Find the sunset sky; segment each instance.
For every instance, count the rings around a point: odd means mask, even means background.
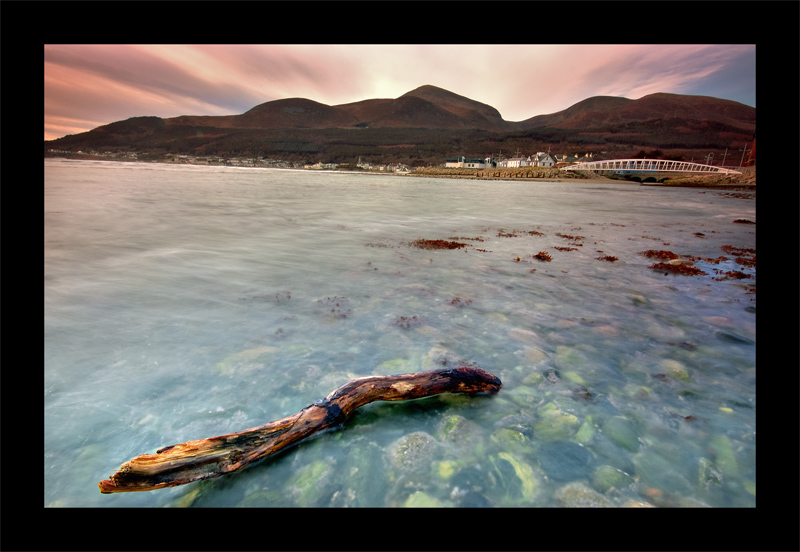
[[[714,96],[756,107],[755,45],[559,45],[44,45],[44,140],[85,131],[134,116],[223,115],[242,113],[259,104],[278,99],[300,97],[331,105],[377,98],[394,98],[427,83],[497,108],[506,121],[520,121],[538,115],[558,112],[588,97],[604,95],[636,99],[655,92]]]

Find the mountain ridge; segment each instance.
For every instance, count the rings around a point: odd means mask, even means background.
[[[136,117],[100,126],[90,131],[45,142],[45,148],[73,151],[80,149],[122,149],[163,153],[241,155],[313,160],[388,157],[414,162],[433,162],[447,155],[483,155],[499,151],[529,150],[542,151],[552,146],[567,151],[614,151],[616,155],[628,155],[642,149],[679,151],[673,155],[707,155],[712,151],[740,148],[752,141],[755,131],[755,108],[737,102],[712,97],[657,93],[635,100],[613,96],[593,96],[562,110],[516,122],[504,120],[496,108],[432,85],[424,85],[395,98],[377,98],[330,106],[307,98],[286,98],[261,103],[241,114],[216,116]]]
[[[711,120],[750,130],[755,126],[755,108],[734,101],[705,96],[656,93],[634,100],[618,96],[592,96],[556,113],[539,115],[517,122],[505,120],[496,108],[432,85],[424,85],[393,99],[369,99],[332,106],[304,98],[291,98],[274,100],[260,104],[239,115],[205,116],[181,116],[164,119],[168,125],[213,126],[224,128],[272,129],[277,128],[347,128],[355,126],[377,128],[393,127],[415,128],[466,129],[471,128],[496,132],[505,132],[552,126],[559,128],[593,128],[604,124],[648,120],[687,114],[692,118],[705,117]]]

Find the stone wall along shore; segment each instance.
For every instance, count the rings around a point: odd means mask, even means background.
[[[412,171],[409,175],[420,176],[427,176],[459,178],[500,179],[543,179],[547,180],[562,179],[586,179],[590,177],[579,172],[567,171],[562,171],[556,168],[538,167],[503,168],[480,169],[468,168],[439,168],[430,167]]]

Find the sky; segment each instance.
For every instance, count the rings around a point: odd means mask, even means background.
[[[635,100],[656,92],[712,96],[756,107],[755,45],[670,44],[526,45],[296,45],[74,45],[49,44],[44,46],[44,140],[87,131],[99,126],[137,116],[222,115],[239,114],[267,101],[297,97],[335,105],[375,98],[395,98],[422,85],[434,85],[496,108],[506,121],[521,121],[537,115],[556,113],[592,96],[620,96]]]

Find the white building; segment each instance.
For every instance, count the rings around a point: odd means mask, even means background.
[[[538,152],[534,158],[532,162],[533,165],[539,167],[551,167],[555,166],[556,162],[553,156],[548,153]]]
[[[456,159],[445,159],[445,168],[472,168],[481,169],[494,166],[492,159],[488,157],[484,159],[470,159],[460,156]]]

